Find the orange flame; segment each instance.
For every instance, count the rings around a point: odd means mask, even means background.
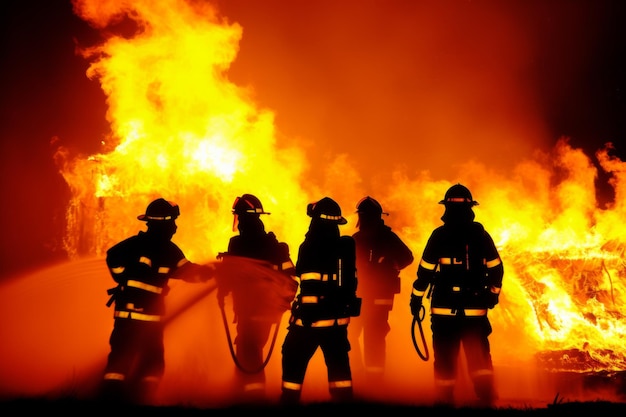
[[[57,154],[61,172],[73,192],[67,213],[66,251],[74,258],[87,254],[100,255],[114,243],[138,231],[137,217],[151,200],[160,196],[178,202],[182,210],[176,240],[190,259],[199,262],[213,261],[232,235],[231,204],[237,195],[253,192],[273,215],[265,217],[267,227],[291,245],[293,257],[307,227],[306,203],[329,194],[341,204],[352,228],[356,223],[352,208],[366,193],[357,173],[343,154],[324,167],[329,184],[319,188],[307,181],[307,152],[297,147],[287,147],[279,142],[272,111],[256,106],[253,91],[231,83],[227,72],[237,54],[243,28],[220,18],[208,3],[183,1],[107,1],[73,0],[76,13],[99,29],[111,28],[127,34],[110,34],[102,44],[81,51],[92,62],[87,75],[99,81],[107,96],[111,132],[98,155],[72,157],[66,148]],[[594,155],[599,168],[610,175],[616,202],[601,210],[596,202],[595,185],[598,169],[591,158],[562,138],[549,153],[538,152],[532,160],[522,160],[505,176],[475,162],[465,163],[456,175],[444,180],[433,180],[428,172],[411,175],[398,171],[390,188],[378,188],[375,195],[393,215],[390,220],[418,257],[430,233],[440,223],[441,207],[437,203],[450,185],[458,181],[468,186],[478,201],[477,216],[493,236],[504,260],[505,278],[500,304],[491,314],[494,328],[494,357],[527,359],[539,352],[575,349],[587,352],[592,361],[574,366],[579,371],[625,369],[626,361],[624,313],[625,297],[624,238],[621,226],[626,214],[625,162],[611,156],[612,144],[608,144]],[[416,264],[403,272],[403,289],[393,313],[408,315],[408,295]],[[560,366],[573,368],[562,355]]]
[[[104,44],[83,50],[84,56],[93,60],[87,76],[99,79],[108,97],[109,115],[112,131],[101,154],[71,160],[59,153],[63,173],[74,194],[68,213],[67,251],[75,256],[84,251],[100,254],[112,242],[134,231],[138,225],[132,220],[145,209],[146,203],[159,195],[179,203],[182,210],[178,239],[184,245],[189,257],[196,260],[213,260],[232,231],[231,205],[236,196],[248,192],[256,193],[273,214],[281,223],[274,228],[292,241],[306,220],[290,211],[300,212],[308,200],[298,182],[305,160],[298,149],[277,149],[272,113],[256,108],[250,97],[251,93],[228,82],[225,72],[236,55],[241,29],[238,25],[221,23],[209,4],[178,2],[132,2],[132,14],[135,33],[128,38],[118,35],[111,36]],[[99,3],[75,2],[76,12],[97,26],[108,26],[125,14],[124,3],[114,8],[116,2]],[[280,177],[279,187],[274,181]]]

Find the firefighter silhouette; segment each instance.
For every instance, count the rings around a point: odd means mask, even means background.
[[[502,261],[491,237],[481,224],[475,221],[475,214],[472,207],[479,204],[473,199],[469,189],[459,183],[449,188],[440,204],[444,204],[443,224],[434,230],[426,243],[413,286],[410,304],[412,314],[419,318],[423,297],[430,285],[430,312],[434,361],[435,402],[439,405],[453,406],[456,381],[458,374],[458,358],[462,348],[471,380],[480,406],[492,407],[497,399],[489,339],[492,329],[487,313],[498,303],[504,271]]]
[[[378,201],[368,195],[357,203],[358,222],[357,227],[358,231],[353,234],[356,246],[356,263],[359,280],[359,296],[363,299],[361,314],[350,326],[350,336],[353,349],[360,347],[359,338],[362,337],[363,352],[362,357],[367,380],[379,388],[384,373],[386,354],[386,338],[391,329],[388,320],[390,312],[393,308],[394,296],[401,291],[400,272],[414,261],[413,252],[385,222],[381,215],[387,215]]]
[[[357,297],[356,255],[354,239],[350,236],[340,236],[339,226],[348,223],[342,216],[340,206],[331,198],[325,197],[320,200],[307,206],[307,213],[311,218],[309,229],[299,249],[296,265],[296,276],[299,281],[298,293],[292,305],[292,311],[287,332],[282,347],[282,388],[280,402],[284,405],[296,404],[300,402],[304,379],[309,362],[317,349],[321,348],[327,368],[329,388],[332,401],[350,401],[353,397],[352,378],[349,355],[348,325],[351,317],[359,316],[361,299]]]
[[[118,285],[107,292],[111,295],[108,305],[114,304],[114,326],[109,340],[110,348],[103,377],[101,394],[106,400],[146,404],[151,403],[165,369],[163,334],[164,330],[165,298],[168,292],[168,279],[180,279],[190,282],[204,282],[214,277],[216,267],[212,265],[201,265],[188,261],[180,248],[171,240],[177,229],[176,219],[180,214],[179,206],[160,197],[149,204],[144,214],[138,216],[139,220],[146,222],[147,229],[114,245],[107,251],[106,262],[113,279]]]
[[[281,272],[271,275],[263,272],[262,268],[257,269],[259,273],[233,274],[219,278],[218,299],[224,317],[224,297],[231,293],[237,334],[232,342],[230,332],[226,319],[224,323],[233,357],[237,366],[237,377],[240,384],[242,399],[247,402],[264,401],[266,388],[265,366],[270,358],[281,319],[285,311],[289,310],[294,297],[297,285],[294,276],[295,270],[287,243],[279,241],[273,232],[267,232],[260,216],[269,213],[264,211],[261,201],[255,195],[245,194],[235,199],[232,209],[234,217],[233,230],[237,227],[239,234],[230,238],[227,252],[218,255],[223,262],[233,262],[240,263],[252,259],[262,261],[273,271]],[[273,336],[270,346],[266,348],[273,328]]]

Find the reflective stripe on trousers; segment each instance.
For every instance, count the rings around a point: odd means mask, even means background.
[[[487,315],[487,309],[451,309],[449,308],[431,307],[431,314],[450,316],[462,315],[469,316],[483,316]]]
[[[319,320],[311,323],[310,327],[331,327],[335,325],[346,325],[350,323],[350,319],[348,316],[347,318],[331,319],[323,320]],[[305,326],[301,319],[296,319],[295,324],[299,326]]]
[[[161,315],[150,315],[136,312],[122,311],[114,311],[114,318],[120,318],[136,320],[145,321],[157,322],[161,321]]]

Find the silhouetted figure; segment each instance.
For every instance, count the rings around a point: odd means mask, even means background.
[[[429,286],[431,298],[431,323],[434,360],[435,404],[450,406],[454,405],[454,390],[458,373],[457,365],[461,347],[464,353],[468,369],[480,406],[492,407],[497,396],[494,384],[493,367],[488,336],[493,332],[487,314],[498,302],[504,271],[498,251],[491,237],[481,224],[474,221],[475,216],[472,207],[478,204],[464,185],[456,184],[449,188],[440,204],[444,204],[446,210],[441,218],[444,224],[433,231],[425,247],[417,272],[417,278],[414,282],[410,305],[413,316],[418,316],[422,307],[422,300]]]
[[[296,267],[296,275],[299,280],[298,293],[293,303],[288,329],[282,348],[282,384],[281,405],[299,404],[308,363],[318,348],[321,348],[327,368],[330,395],[333,401],[350,401],[353,397],[352,377],[349,358],[350,344],[348,338],[348,326],[351,316],[359,316],[361,300],[356,296],[357,282],[355,260],[355,246],[353,238],[349,236],[340,236],[339,226],[348,223],[342,216],[340,206],[328,196],[307,206],[307,214],[312,218],[304,242],[300,245]]]
[[[356,263],[359,281],[359,295],[363,301],[361,315],[350,325],[350,334],[353,347],[358,345],[359,336],[363,336],[363,361],[368,381],[375,384],[376,388],[381,388],[382,377],[384,372],[386,355],[386,337],[390,331],[389,314],[393,308],[394,296],[401,291],[400,271],[412,263],[414,259],[412,252],[408,247],[391,228],[385,224],[381,215],[385,214],[379,202],[368,196],[359,201],[357,208],[358,217],[357,232],[353,234],[356,245]]]
[[[147,229],[113,246],[107,251],[106,262],[112,277],[118,286],[108,291],[111,296],[108,306],[114,303],[114,326],[109,340],[110,351],[103,377],[102,397],[106,400],[146,404],[151,402],[164,372],[164,345],[163,341],[165,306],[165,297],[168,292],[168,279],[180,279],[190,282],[204,282],[214,276],[215,266],[195,264],[187,260],[181,249],[171,240],[177,229],[175,220],[180,215],[179,206],[160,197],[148,205],[145,214],[139,215],[138,219],[147,223]]]
[[[227,252],[219,255],[226,262],[234,256],[266,261],[269,268],[282,274],[276,274],[273,280],[268,279],[267,274],[236,274],[219,278],[218,300],[223,311],[224,297],[231,292],[237,332],[234,342],[238,378],[241,383],[242,394],[244,402],[256,402],[265,400],[266,380],[264,368],[271,353],[276,334],[266,356],[264,351],[273,328],[277,332],[282,316],[289,308],[296,292],[295,270],[287,243],[278,241],[274,233],[266,231],[260,216],[266,214],[260,201],[255,195],[246,194],[236,198],[232,208],[234,216],[233,230],[237,226],[239,234],[230,238]],[[244,261],[238,258],[235,262]],[[229,325],[225,323],[227,332]]]

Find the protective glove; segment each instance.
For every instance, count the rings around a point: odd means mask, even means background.
[[[356,317],[360,316],[361,311],[362,299],[358,297],[355,296],[350,302],[347,307],[347,312],[348,316],[352,317]]]
[[[411,312],[414,317],[419,317],[421,308],[422,306],[422,297],[417,297],[419,296],[412,295],[411,297],[410,304]]]
[[[291,315],[292,315],[297,318],[299,318],[300,314],[300,304],[297,299],[294,299],[294,300],[291,305]]]
[[[295,319],[300,319],[305,327],[310,327],[312,323],[310,314],[306,314],[306,308],[304,308],[299,300],[293,301],[291,313]]]
[[[487,307],[490,309],[494,308],[498,303],[499,301],[499,294],[491,293],[493,292],[488,292],[487,294],[487,298],[486,303],[487,301]]]
[[[117,296],[122,292],[124,288],[122,284],[118,284],[118,286],[111,288],[107,289],[107,293],[110,297],[106,305],[108,307],[110,307],[114,302]]]

